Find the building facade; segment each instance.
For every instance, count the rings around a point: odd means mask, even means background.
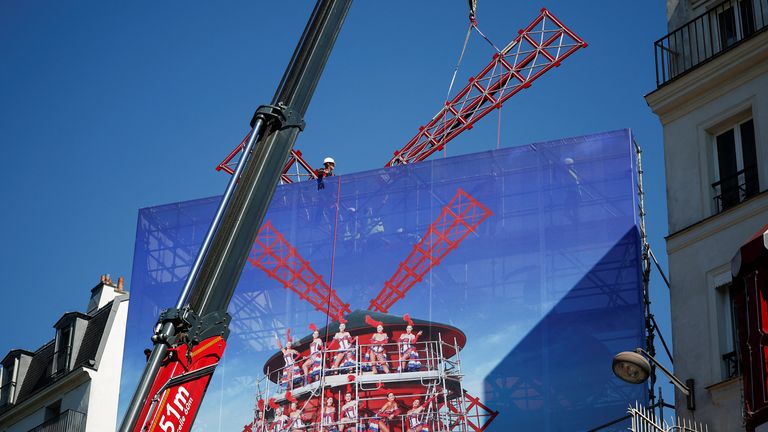
[[[67,312],[54,324],[55,338],[35,350],[14,349],[8,352],[0,363],[0,432],[102,432],[115,430],[119,388],[129,296],[123,289],[122,278],[115,284],[106,274],[92,290],[86,312]]]
[[[768,222],[768,118],[768,2],[764,0],[667,0],[669,34],[655,42],[657,89],[646,96],[648,104],[661,121],[663,127],[669,234],[666,239],[671,285],[671,308],[675,375],[684,380],[693,378],[695,385],[696,411],[687,410],[685,397],[678,392],[676,398],[677,414],[704,422],[717,431],[751,430],[754,425],[748,425],[749,409],[744,402],[744,380],[740,365],[737,315],[733,308],[731,261],[740,246]]]

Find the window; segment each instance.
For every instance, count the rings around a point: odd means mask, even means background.
[[[2,373],[0,373],[0,406],[4,406],[13,402],[13,390],[15,386],[14,371],[16,364],[15,359],[9,358],[7,362],[2,365]]]
[[[725,5],[725,8],[717,12],[717,28],[719,33],[720,45],[720,49],[726,49],[740,40],[752,35],[755,31],[755,14],[753,0],[740,0]]]
[[[718,326],[719,332],[718,339],[721,362],[722,379],[725,380],[736,377],[740,375],[739,363],[736,349],[737,345],[737,340],[735,316],[733,309],[733,286],[730,281],[723,283],[720,281],[715,281],[721,283],[716,289],[718,316]]]
[[[71,345],[72,328],[70,325],[59,330],[56,343],[57,347],[54,357],[53,374],[59,374],[64,373],[68,370],[71,351]]]
[[[715,135],[714,144],[714,182],[712,186],[714,193],[715,211],[719,212],[734,206],[758,193],[759,187],[756,146],[753,119],[748,119]]]

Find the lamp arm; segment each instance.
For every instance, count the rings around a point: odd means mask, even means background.
[[[672,384],[676,387],[686,396],[691,396],[690,388],[681,381],[668,370],[659,362],[647,352],[641,348],[636,348],[635,352],[643,355],[652,362],[671,380]]]

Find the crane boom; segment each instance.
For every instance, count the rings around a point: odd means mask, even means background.
[[[318,0],[302,36],[270,105],[261,106],[254,115],[244,152],[224,195],[216,215],[175,307],[165,310],[161,315],[153,337],[154,347],[120,427],[120,432],[186,432],[190,430],[213,373],[224,350],[228,334],[229,316],[226,311],[287,159],[303,124],[303,118],[352,0]]]

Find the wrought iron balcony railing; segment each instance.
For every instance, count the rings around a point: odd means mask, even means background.
[[[30,430],[27,432],[84,432],[86,423],[86,414],[77,411],[67,410],[55,417],[50,419]]]
[[[759,194],[759,186],[757,166],[750,166],[741,170],[730,176],[721,179],[711,185],[715,193],[714,199],[717,213],[721,212],[740,203],[753,196]]]
[[[654,46],[655,54],[657,88],[665,84],[764,31],[768,28],[768,0],[727,0],[722,2],[655,42]]]

